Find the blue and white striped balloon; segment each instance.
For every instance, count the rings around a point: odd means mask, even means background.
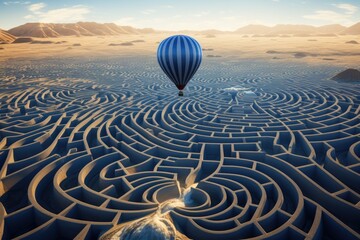
[[[179,95],[182,94],[181,89],[182,91],[193,76],[199,67],[201,63],[202,59],[202,50],[200,44],[196,40],[191,37],[183,35],[176,35],[165,39],[160,44],[158,48],[157,55],[157,59],[160,66],[165,73],[176,86],[180,90]]]

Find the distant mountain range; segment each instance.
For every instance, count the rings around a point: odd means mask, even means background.
[[[290,34],[294,35],[307,34],[317,35],[326,34],[340,34],[348,29],[341,25],[335,24],[333,25],[327,25],[319,27],[309,26],[311,25],[277,25],[273,27],[269,27],[261,25],[249,25],[238,29],[234,32],[241,34],[264,34],[268,35],[273,34],[273,35],[284,34]],[[359,33],[360,35],[360,30]]]
[[[354,35],[359,35],[360,33],[360,22],[348,28],[342,32],[343,34]]]
[[[62,24],[44,23],[28,23],[11,29],[7,31],[0,30],[0,43],[11,43],[17,37],[28,37],[45,38],[67,36],[102,36],[111,35],[134,34],[140,34],[159,33],[165,31],[159,31],[149,28],[140,29],[129,26],[120,26],[113,23],[80,22],[79,22],[77,23]],[[173,33],[187,33],[206,34],[210,37],[215,34],[233,33],[238,34],[245,34],[261,36],[280,36],[284,35],[303,36],[322,36],[349,35],[360,35],[360,22],[348,28],[337,24],[317,27],[306,25],[277,25],[273,27],[270,27],[262,25],[248,25],[240,28],[233,32],[216,30],[192,31],[173,31]]]
[[[110,35],[133,34],[143,34],[156,32],[152,29],[147,28],[143,29],[139,29],[128,26],[120,26],[113,23],[104,23],[104,24],[92,22],[79,22],[77,23],[63,24],[41,23],[27,23],[23,25],[10,29],[8,32],[13,35],[19,37],[32,37],[45,38],[49,37],[72,36],[101,36]]]

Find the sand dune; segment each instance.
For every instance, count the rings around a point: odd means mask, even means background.
[[[237,31],[236,29],[236,33],[243,34],[261,34],[268,33],[271,29],[271,28],[266,26],[260,25],[247,25],[247,26],[240,28]]]
[[[360,71],[356,69],[346,69],[338,74],[332,78],[330,79],[338,81],[353,82],[360,82]]]
[[[22,43],[29,43],[33,42],[33,39],[29,37],[21,37],[19,38],[18,38],[12,42],[13,44]]]
[[[265,52],[268,54],[280,54],[291,55],[295,58],[299,58],[312,57],[314,58],[319,57],[325,57],[327,58],[322,58],[322,60],[334,60],[336,59],[328,58],[330,56],[336,57],[334,56],[341,57],[356,57],[360,56],[360,52],[354,52],[344,51],[332,52],[316,51],[314,50],[310,52],[290,51],[282,51],[270,50]]]
[[[357,41],[353,40],[349,41],[347,41],[346,44],[359,44]]]
[[[138,29],[128,26],[119,26],[113,23],[104,23],[104,24],[92,22],[79,22],[77,23],[63,24],[41,23],[29,23],[10,29],[9,32],[15,36],[23,36],[43,38],[49,37],[72,36],[104,36],[109,35],[132,34],[152,33],[155,30],[149,29]]]
[[[270,34],[314,34],[318,33],[317,28],[312,26],[302,25],[284,25],[280,24],[282,25],[276,25],[275,27],[271,28]]]
[[[360,33],[360,23],[358,23],[348,28],[342,32],[342,34],[351,35],[359,35]]]
[[[38,40],[34,40],[30,43],[33,44],[51,44],[55,42],[49,41],[44,41]]]
[[[131,42],[126,42],[122,43],[110,43],[109,46],[130,46],[135,45]]]
[[[36,44],[53,44],[54,42],[47,40],[43,41],[45,40],[34,40],[33,38],[29,37],[18,37],[20,38],[16,38],[12,43],[13,44],[25,43]],[[63,42],[58,42],[55,44],[59,44]]]
[[[141,43],[146,41],[144,40],[139,39],[137,40],[130,41],[133,43]]]
[[[3,43],[9,43],[13,42],[16,38],[16,37],[12,35],[6,31],[5,31],[1,29],[0,30],[0,44]]]
[[[327,25],[316,28],[320,31],[318,32],[320,32],[324,34],[332,34],[341,32],[347,29],[347,28],[339,24],[334,24],[330,25]]]

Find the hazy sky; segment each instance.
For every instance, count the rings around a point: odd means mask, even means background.
[[[191,30],[210,29],[233,30],[248,24],[262,24],[270,26],[277,24],[299,24],[322,25],[338,23],[348,26],[360,21],[360,0],[250,0],[123,0],[102,1],[88,0],[52,0],[42,1],[24,0],[6,1],[0,0],[0,28],[7,29],[29,22],[44,22],[61,23],[83,21],[114,22],[120,25],[129,25],[142,28],[149,27],[162,30],[182,30],[187,29]]]

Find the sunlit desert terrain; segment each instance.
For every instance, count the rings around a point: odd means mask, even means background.
[[[279,62],[283,61],[306,62],[314,64],[328,64],[352,67],[357,66],[357,63],[360,58],[360,39],[356,36],[349,35],[332,37],[293,37],[289,36],[275,37],[267,37],[233,34],[206,35],[200,34],[192,35],[203,45],[204,57],[244,59],[260,59]],[[155,56],[159,42],[170,34],[157,34],[132,35],[110,36],[74,37],[42,38],[32,38],[40,43],[29,43],[7,44],[1,45],[0,56],[0,61],[6,61],[7,59],[22,58],[32,59],[50,57],[61,58],[81,56],[82,57],[110,56],[143,55]],[[41,43],[43,41],[52,43]],[[348,43],[355,40],[355,43]],[[358,40],[359,44],[355,44]]]

